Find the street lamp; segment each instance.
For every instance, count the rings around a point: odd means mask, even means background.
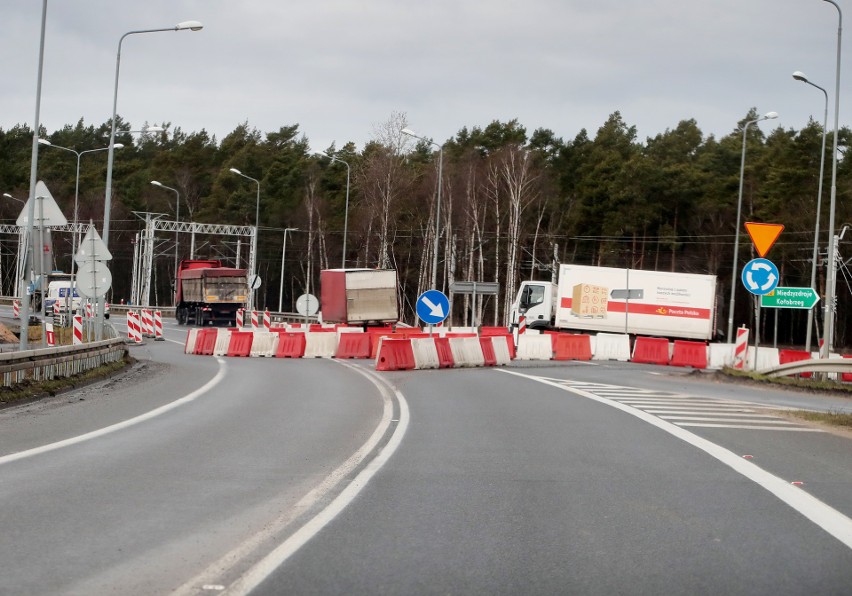
[[[115,141],[117,113],[117,102],[121,52],[121,47],[125,38],[131,35],[137,34],[184,30],[199,31],[204,27],[200,22],[192,20],[179,23],[173,27],[154,29],[129,31],[121,36],[118,45],[115,74],[113,106],[109,144],[105,194],[103,233],[102,238],[105,246],[108,247],[111,209],[112,189],[112,179],[114,155],[113,149]],[[98,298],[98,327],[99,333],[102,326],[104,313],[103,308],[103,298]]]
[[[746,136],[749,125],[765,120],[778,118],[778,112],[768,112],[764,116],[746,122],[743,128],[743,139],[740,176],[739,187],[735,233],[735,241],[733,258],[730,301],[728,319],[727,342],[732,343],[733,332],[735,299],[738,258],[741,213],[743,193],[744,170],[746,151]]]
[[[10,199],[14,200],[23,204],[27,203],[26,202],[22,200],[15,197],[8,193],[4,193],[3,196]]]
[[[174,192],[176,195],[176,223],[179,223],[179,214],[180,194],[177,189],[164,185],[158,181],[154,180],[150,184]],[[176,229],[175,248],[175,275],[177,275],[178,268],[179,238],[179,230]]]
[[[828,106],[828,95],[826,90],[822,87],[808,80],[805,74],[800,71],[795,71],[792,75],[795,80],[801,81],[818,89],[823,92],[825,99],[824,120],[823,125],[822,144],[820,156],[820,164],[815,226],[810,284],[811,288],[816,292],[816,279],[819,237],[821,206],[821,201],[823,186],[824,163],[827,128]],[[808,314],[805,345],[806,351],[810,352],[811,346],[812,334],[814,315],[814,309],[810,308]]]
[[[837,162],[839,121],[841,50],[842,12],[838,4],[832,0],[824,0],[834,6],[837,10],[838,14],[835,103],[833,148],[832,157],[832,175],[830,197],[829,224],[828,237],[828,271],[824,317],[824,341],[820,356],[828,359],[832,347],[834,335],[834,322],[836,271],[836,248],[834,240]]]
[[[350,184],[350,174],[351,172],[349,163],[343,160],[338,157],[329,155],[321,151],[314,151],[316,155],[328,157],[333,162],[338,161],[346,165],[347,171],[345,205],[345,210],[344,227],[343,240],[342,261],[341,268],[345,268],[347,249],[348,219]]]
[[[278,311],[279,313],[283,312],[283,289],[284,273],[286,253],[287,233],[293,231],[298,231],[298,228],[285,228],[284,233],[284,239],[282,247],[282,259],[280,276],[279,299]]]
[[[442,181],[443,150],[443,146],[438,144],[431,140],[418,135],[408,128],[404,128],[400,131],[405,135],[413,137],[439,148],[439,163],[436,210],[435,223],[435,237],[434,241],[432,270],[431,283],[432,289],[437,289],[437,270],[439,246],[440,224],[440,216]]]
[[[250,280],[249,297],[248,303],[250,307],[256,308],[254,287],[257,276],[257,243],[259,231],[259,214],[260,192],[260,184],[259,180],[246,175],[236,168],[230,168],[229,171],[242,177],[255,182],[257,186],[256,215],[255,232],[252,239],[252,247],[250,259],[250,268],[252,275]]]
[[[47,139],[39,138],[37,142],[50,148],[51,147],[75,154],[77,159],[76,168],[76,174],[72,234],[72,243],[71,262],[69,271],[71,287],[68,298],[69,302],[65,303],[68,305],[67,312],[70,314],[73,307],[73,297],[75,290],[75,262],[77,242],[78,206],[80,174],[80,163],[82,154],[104,151],[109,149],[109,147],[105,147],[81,151],[53,144]],[[115,143],[114,147],[119,150],[125,146],[120,143]]]

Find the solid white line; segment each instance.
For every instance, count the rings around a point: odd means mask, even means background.
[[[811,495],[801,488],[789,483],[730,451],[679,426],[648,413],[618,402],[602,398],[588,392],[571,388],[561,384],[539,379],[534,376],[498,368],[498,372],[509,374],[550,385],[559,389],[565,390],[620,410],[638,418],[666,432],[703,451],[765,489],[792,508],[800,513],[852,550],[852,519]]]
[[[388,442],[354,479],[331,503],[288,538],[229,587],[228,594],[243,595],[252,591],[288,559],[340,514],[357,496],[367,485],[372,478],[389,460],[399,446],[406,432],[410,417],[407,403],[402,393],[373,372],[342,362],[338,362],[362,374],[377,386],[383,394],[388,390],[393,392],[399,404],[399,421]]]
[[[669,415],[686,414],[712,414],[720,416],[757,416],[761,415],[750,410],[730,411],[720,411],[697,409],[685,407],[676,409],[654,408],[639,408],[643,410],[658,416],[665,414]]]
[[[0,465],[77,444],[121,430],[151,419],[195,400],[218,384],[225,376],[227,368],[226,361],[218,357],[219,370],[216,375],[202,387],[179,399],[138,416],[88,433],[31,449],[0,457]]]

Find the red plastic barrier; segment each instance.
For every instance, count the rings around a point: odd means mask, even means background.
[[[507,327],[502,327],[484,326],[480,328],[480,336],[485,337],[502,336],[507,334]]]
[[[376,370],[381,371],[404,370],[413,370],[415,367],[415,363],[412,345],[410,339],[394,339],[382,338],[376,360]]]
[[[636,338],[631,362],[639,363],[660,364],[669,364],[669,342],[666,338],[646,337],[641,336]],[[705,357],[705,363],[704,367],[706,367],[706,354]]]
[[[200,355],[213,355],[215,348],[217,333],[217,329],[202,329],[198,331],[196,341],[195,354]]]
[[[370,358],[371,352],[371,342],[369,334],[363,333],[341,333],[339,336],[338,346],[334,358]]]
[[[496,366],[496,356],[491,337],[480,337],[479,340],[484,359],[484,366]]]
[[[591,342],[591,337],[587,334],[572,334],[560,333],[554,337],[553,341],[554,355],[553,360],[579,360],[586,361],[592,359]]]
[[[449,342],[449,338],[436,336],[434,340],[439,359],[439,368],[452,368],[455,366],[455,362]]]
[[[673,366],[688,366],[703,369],[707,367],[707,347],[705,343],[701,342],[680,340],[676,340],[674,343],[672,358],[670,364]]]
[[[842,373],[841,376],[841,381],[846,382],[852,382],[852,373]],[[845,354],[841,356],[844,358],[852,358],[852,355]]]
[[[802,350],[797,350],[783,349],[779,351],[779,363],[782,364],[812,359],[810,352]],[[813,374],[810,372],[805,372],[798,375],[803,378],[810,378]]]
[[[306,344],[306,338],[305,333],[299,332],[279,332],[279,343],[275,356],[279,358],[303,358]]]
[[[245,332],[232,332],[231,335],[227,355],[229,357],[246,357],[250,356],[254,333],[250,331]]]

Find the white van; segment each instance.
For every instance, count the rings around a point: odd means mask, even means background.
[[[64,314],[67,312],[68,298],[71,288],[71,284],[70,280],[59,280],[49,282],[47,295],[45,299],[45,312],[49,314],[53,312],[54,304],[58,302],[58,309],[59,313]],[[72,300],[72,310],[78,312],[81,307],[82,301],[77,291],[75,284]],[[104,317],[109,319],[109,304],[105,305]]]

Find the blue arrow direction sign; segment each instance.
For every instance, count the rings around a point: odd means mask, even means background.
[[[419,296],[416,305],[417,314],[421,321],[427,324],[432,325],[439,323],[446,319],[449,313],[449,301],[446,295],[437,290],[428,290]]]
[[[771,292],[776,288],[779,282],[779,272],[775,264],[767,259],[761,258],[757,258],[748,262],[743,269],[741,277],[743,283],[747,290],[753,294],[762,296]]]

